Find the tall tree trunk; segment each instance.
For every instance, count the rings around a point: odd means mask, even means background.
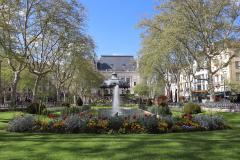
[[[210,101],[213,102],[215,97],[214,88],[213,79],[213,75],[210,73],[208,73],[208,89],[210,96]]]
[[[74,94],[73,98],[73,102],[76,107],[76,95]]]
[[[63,101],[66,102],[66,94],[64,90],[63,95]]]
[[[40,75],[37,75],[37,78],[36,78],[33,90],[33,96],[32,101],[35,102],[37,101],[37,97],[35,96],[37,96],[39,83],[41,78]]]
[[[11,107],[15,106],[16,104],[17,92],[17,88],[20,78],[20,71],[15,71],[14,74],[14,79],[12,84],[11,97]]]
[[[58,85],[56,89],[56,95],[57,93],[56,97],[57,95],[57,104],[61,103],[60,102],[60,87]]]
[[[189,100],[192,101],[193,100],[192,96],[193,98],[192,93],[192,83],[190,74],[188,74],[188,83],[189,91],[188,89],[189,95]]]
[[[177,102],[181,102],[179,101],[180,89],[180,85],[178,81],[177,84]]]
[[[214,102],[215,95],[214,88],[213,77],[212,70],[211,66],[212,68],[212,59],[210,58],[207,60],[209,61],[208,64],[208,89],[210,96],[210,102]]]

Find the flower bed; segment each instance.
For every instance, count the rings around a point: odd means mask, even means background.
[[[16,118],[9,122],[8,131],[17,132],[32,132],[65,133],[119,133],[123,134],[134,133],[152,133],[156,134],[161,133],[179,132],[198,131],[202,131],[224,129],[230,128],[221,116],[213,115],[208,115],[200,114],[194,115],[186,114],[179,117],[166,116],[158,118],[156,116],[146,115],[143,117],[134,116],[130,117],[119,116],[109,117],[96,117],[89,113],[78,113],[80,114],[64,115],[57,115],[51,114],[47,116],[43,116],[26,114],[18,116]]]

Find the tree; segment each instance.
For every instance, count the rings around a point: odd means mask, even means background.
[[[83,24],[84,19],[83,8],[80,4],[70,1],[61,0],[63,1],[47,1],[40,6],[43,10],[36,12],[35,23],[36,27],[38,27],[40,32],[39,39],[38,37],[34,43],[28,47],[28,53],[29,58],[27,62],[30,72],[37,76],[36,77],[35,84],[33,90],[33,101],[35,100],[37,92],[39,81],[50,72],[52,71],[56,63],[61,61],[61,57],[66,57],[65,54],[70,54],[67,52],[70,45],[78,45],[74,42],[76,36],[82,36],[82,30],[84,23]]]
[[[223,68],[227,66],[236,55],[234,49],[238,48],[235,42],[239,42],[239,23],[237,23],[240,12],[239,2],[232,0],[182,0],[171,0],[164,3],[158,7],[160,12],[153,19],[144,21],[142,25],[146,27],[148,32],[153,33],[158,33],[156,38],[153,39],[156,41],[158,40],[162,47],[166,46],[172,48],[178,47],[179,48],[183,48],[185,53],[187,53],[197,62],[198,68],[207,70],[208,72],[208,90],[210,94],[210,99],[213,100],[214,96],[214,91],[213,76]],[[219,63],[218,57],[227,53],[230,57],[224,63]],[[234,51],[232,52],[228,51],[230,47]]]
[[[97,87],[98,89],[99,87],[103,81],[104,77],[97,71],[96,70],[94,65],[91,60],[87,60],[89,61],[78,61],[83,63],[80,63],[76,64],[76,71],[74,75],[72,81],[71,79],[70,89],[74,96],[75,97],[77,96],[75,95],[82,97],[82,99],[86,102],[87,99],[92,99],[97,95],[93,95],[93,91],[96,91]]]
[[[27,56],[27,45],[32,42],[30,40],[27,42],[25,35],[27,31],[26,19],[22,15],[21,13],[23,12],[25,7],[23,7],[22,3],[19,1],[10,0],[8,1],[1,1],[0,4],[0,25],[0,42],[1,50],[4,52],[3,57],[7,59],[10,67],[13,72],[13,77],[11,87],[11,101],[12,105],[15,105],[16,99],[16,94],[18,83],[20,79],[20,73],[26,68],[25,59]],[[23,41],[25,40],[24,46],[22,46],[22,41]],[[30,13],[28,9],[26,9],[26,13]]]
[[[60,51],[62,52],[66,52],[68,54],[65,54],[60,58],[57,61],[54,67],[54,71],[53,72],[55,84],[57,91],[57,101],[59,101],[59,94],[62,89],[63,92],[65,97],[65,91],[72,82],[72,80],[76,74],[80,74],[80,76],[82,72],[84,72],[82,68],[87,68],[87,67],[83,65],[92,65],[85,62],[90,60],[90,61],[94,59],[95,53],[94,51],[95,47],[93,40],[89,37],[85,36],[80,36],[82,37],[77,36],[75,40],[72,39],[72,43],[67,47]],[[78,65],[81,64],[80,66]],[[88,77],[83,77],[86,78]],[[65,102],[65,98],[64,99]]]
[[[147,96],[149,96],[149,87],[145,84],[137,84],[134,88],[134,93],[138,94],[140,97]]]
[[[183,68],[185,68],[187,64],[185,58],[187,57],[182,56],[182,54],[186,54],[185,51],[176,44],[170,43],[166,43],[163,39],[164,35],[160,34],[158,30],[153,29],[151,30],[147,30],[147,33],[142,37],[144,37],[143,42],[143,47],[141,51],[140,60],[140,73],[147,78],[150,83],[150,84],[155,83],[160,83],[164,82],[166,87],[168,97],[171,99],[171,85],[173,82],[177,84],[178,88],[179,88],[180,77]],[[177,91],[178,91],[177,95],[179,95],[179,89]]]

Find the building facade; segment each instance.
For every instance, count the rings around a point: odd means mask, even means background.
[[[116,73],[119,79],[128,83],[130,87],[130,93],[134,94],[133,89],[133,87],[139,83],[140,83],[140,78],[139,74],[137,70],[138,69],[138,65],[137,60],[133,57],[135,56],[119,55],[102,55],[98,61],[97,62],[97,67],[98,71],[102,73],[104,76],[106,80],[112,77],[112,73]]]
[[[171,92],[173,93],[173,97],[177,97],[175,95],[177,90],[179,89],[179,96],[185,97],[185,99],[190,99],[190,96],[193,96],[193,100],[198,101],[202,101],[203,99],[207,99],[209,98],[208,93],[208,70],[204,69],[198,69],[197,67],[197,63],[195,62],[193,66],[193,71],[194,77],[192,74],[189,78],[183,71],[180,75],[179,85],[173,82],[171,85]],[[213,77],[213,82],[215,95],[222,97],[228,97],[231,93],[231,88],[230,84],[232,83],[236,84],[240,84],[240,56],[235,56],[226,67],[223,67],[216,72]],[[231,55],[230,51],[224,54],[220,55],[216,58],[212,64],[212,70],[216,70],[219,66],[220,65],[226,63],[229,59]]]

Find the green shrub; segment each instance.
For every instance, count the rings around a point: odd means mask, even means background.
[[[109,128],[115,131],[117,131],[121,128],[124,121],[122,117],[116,116],[112,117],[109,119]]]
[[[92,109],[90,108],[92,107],[88,105],[84,105],[80,108],[82,108],[82,112],[85,111]]]
[[[67,107],[62,110],[63,115],[64,114],[75,114],[86,111],[91,109],[91,107],[87,105],[83,105],[85,106],[77,107],[72,107],[69,108]]]
[[[147,106],[145,104],[141,103],[139,105],[139,109],[146,110],[147,108]]]
[[[7,130],[11,132],[27,132],[32,131],[35,125],[36,125],[34,116],[30,115],[26,115],[24,116],[18,117],[9,122],[8,127],[8,129]]]
[[[168,101],[168,97],[164,95],[162,95],[160,96],[155,98],[155,105],[160,106],[166,106]]]
[[[68,117],[67,118],[65,121],[64,126],[65,124],[65,131],[69,133],[84,132],[86,130],[87,122],[85,120],[80,118],[79,115],[75,114],[76,115],[72,115]]]
[[[184,106],[184,109],[183,110],[185,114],[194,114],[201,113],[201,107],[197,104],[190,102],[188,104],[187,102]]]
[[[28,106],[26,111],[31,114],[44,114],[46,111],[46,106],[42,104],[37,103],[33,103]]]
[[[155,116],[151,116],[149,117],[145,117],[138,120],[139,124],[141,124],[141,126],[145,126],[144,127],[148,133],[157,133],[159,132],[158,123],[159,122],[157,117]]]
[[[148,108],[148,111],[154,114],[156,114],[162,116],[168,115],[172,115],[171,111],[168,105],[163,105],[165,106],[153,106]]]
[[[63,103],[62,104],[63,107],[68,107],[69,109],[71,105],[70,104],[70,103],[65,102]]]
[[[202,115],[200,114],[193,117],[193,122],[195,122],[199,124],[200,124],[201,127],[207,130],[223,129],[227,128],[226,122],[225,121],[223,117],[224,116],[214,115]]]
[[[77,106],[82,106],[83,104],[83,102],[81,98],[79,96],[76,102]]]

